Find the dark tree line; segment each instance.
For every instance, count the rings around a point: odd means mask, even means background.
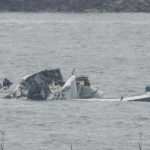
[[[0,11],[38,11],[36,12],[43,11],[74,11],[78,12],[91,11],[110,12],[150,12],[150,0],[0,0]]]

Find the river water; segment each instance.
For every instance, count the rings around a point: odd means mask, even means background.
[[[150,83],[150,78],[149,74],[150,66],[149,62],[150,56],[150,14],[140,13],[75,13],[0,13],[0,82],[5,76],[15,82],[22,76],[28,74],[47,68],[59,67],[66,79],[70,77],[72,69],[76,67],[76,75],[87,75],[93,86],[105,92],[103,97],[110,98],[117,98],[121,96],[127,97],[144,93],[145,85]],[[36,102],[15,99],[7,100],[0,98],[0,130],[5,132],[5,149],[10,150],[25,150],[29,149],[36,150],[67,150],[71,149],[71,143],[74,150],[137,150],[140,136],[139,133],[142,132],[143,149],[148,150],[150,146],[150,133],[149,129],[150,121],[150,114],[149,103],[109,102],[91,101],[58,101]]]

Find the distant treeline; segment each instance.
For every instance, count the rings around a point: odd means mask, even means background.
[[[48,11],[64,11],[68,12],[72,11],[79,12],[93,11],[108,12],[150,12],[150,0],[0,0],[0,11],[32,11],[36,12],[43,11],[47,12]]]

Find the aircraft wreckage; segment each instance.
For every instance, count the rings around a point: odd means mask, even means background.
[[[15,89],[5,96],[5,98],[15,98],[26,97],[27,99],[36,100],[42,100],[53,99],[51,100],[58,99],[83,99],[96,98],[100,98],[102,94],[103,93],[98,91],[98,90],[91,86],[88,77],[84,76],[75,77],[77,76],[73,75],[65,82],[64,80],[61,72],[60,69],[52,69],[48,70],[45,70],[29,75],[22,77],[19,83],[15,88]]]
[[[60,99],[64,100],[71,99],[85,99],[103,101],[135,101],[146,102],[150,102],[150,85],[146,86],[145,90],[146,92],[147,93],[142,95],[129,97],[123,98],[125,97],[117,98],[102,98],[103,92],[98,90],[92,86],[91,85],[87,76],[80,76],[76,77],[73,73],[72,76],[66,81],[65,81],[59,68],[57,69],[49,69],[45,70],[22,77],[19,82],[15,87],[14,89],[10,88],[11,82],[5,78],[3,84],[3,85],[0,90],[1,95],[3,93],[4,98],[18,98],[25,97],[26,99],[33,100],[48,100],[46,99],[52,100],[56,100]],[[14,83],[13,86],[14,88]]]

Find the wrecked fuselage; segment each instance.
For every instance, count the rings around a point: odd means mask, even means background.
[[[28,99],[39,100],[43,100],[52,99],[50,100],[59,99],[78,99],[82,98],[83,99],[92,98],[96,98],[100,97],[100,96],[95,88],[91,87],[90,83],[87,77],[83,76],[75,77],[75,75],[73,75],[65,82],[61,73],[60,69],[50,69],[52,70],[47,70],[41,71],[37,73],[29,75],[22,77],[21,81],[20,82],[17,86],[14,91],[6,96],[6,98],[16,98],[25,97]]]

